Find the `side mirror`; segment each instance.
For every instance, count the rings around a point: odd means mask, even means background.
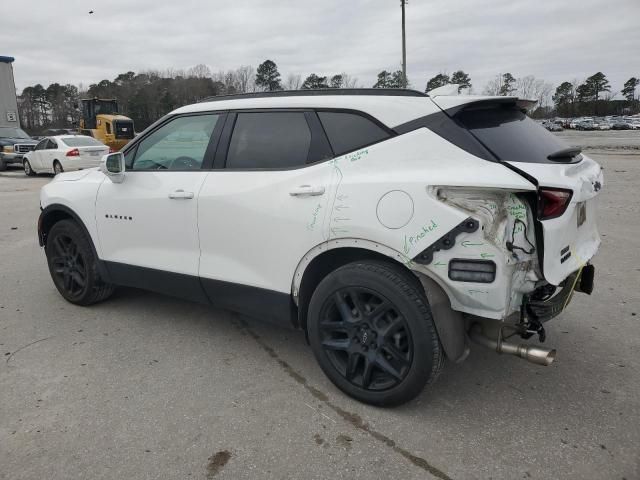
[[[108,176],[113,183],[121,183],[124,181],[125,169],[125,160],[123,152],[116,152],[103,156],[100,169],[104,174]]]

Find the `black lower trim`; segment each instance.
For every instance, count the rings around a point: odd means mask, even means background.
[[[204,278],[200,278],[201,284],[212,305],[247,315],[254,318],[286,327],[291,327],[297,324],[294,305],[290,294],[284,293],[257,287]]]
[[[121,286],[138,288],[204,304],[208,304],[240,313],[258,319],[290,328],[297,325],[297,316],[291,296],[285,293],[244,285],[154,269],[115,262],[102,262],[106,268],[111,283]]]
[[[209,301],[203,289],[197,276],[193,276],[143,267],[130,265],[122,263],[105,261],[104,263],[109,274],[110,282],[117,285],[138,288],[155,292],[208,305]]]

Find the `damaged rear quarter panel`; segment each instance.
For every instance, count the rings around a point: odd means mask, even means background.
[[[492,318],[501,318],[507,310],[511,299],[510,276],[504,273],[515,269],[513,265],[501,259],[505,250],[498,246],[504,235],[489,219],[504,213],[500,208],[506,197],[496,197],[494,203],[468,210],[441,200],[434,195],[433,187],[481,188],[492,191],[535,191],[535,186],[503,165],[478,158],[460,149],[427,129],[423,128],[336,158],[326,164],[332,171],[331,194],[333,201],[323,220],[328,240],[347,239],[368,239],[400,253],[409,267],[433,277],[450,295],[454,309]],[[448,259],[456,257],[469,258],[490,258],[499,264],[498,279],[491,285],[454,282],[449,280],[446,267]],[[435,253],[433,262],[428,267],[411,261],[422,251],[470,216],[489,227],[489,238],[485,239],[483,229],[470,233],[461,233],[455,238],[456,246],[450,250]],[[388,193],[401,191],[401,201],[388,207],[385,203]],[[388,211],[393,211],[392,222],[398,219],[399,225],[391,225],[385,216]]]

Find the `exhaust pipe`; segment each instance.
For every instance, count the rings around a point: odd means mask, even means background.
[[[486,337],[482,332],[482,327],[478,324],[474,324],[470,331],[470,338],[475,342],[490,349],[502,354],[507,354],[517,356],[535,364],[546,366],[551,365],[556,358],[556,349],[548,349],[543,347],[524,344],[517,344]]]

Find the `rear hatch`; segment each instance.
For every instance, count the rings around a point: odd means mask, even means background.
[[[601,242],[596,223],[596,198],[603,184],[603,178],[601,166],[576,149],[569,146],[527,116],[523,109],[528,102],[511,97],[488,98],[479,100],[466,97],[438,97],[431,99],[450,116],[458,126],[468,130],[490,153],[494,160],[505,164],[538,186],[538,198],[534,205],[537,215],[539,228],[542,239],[538,238],[538,251],[545,278],[549,283],[557,285],[592,258]]]

